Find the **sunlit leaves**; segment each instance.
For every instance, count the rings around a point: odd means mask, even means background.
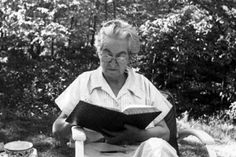
[[[54,1],[44,0],[13,0],[1,0],[0,5],[0,59],[2,76],[8,92],[13,93],[5,100],[9,106],[13,104],[21,106],[28,105],[34,108],[34,102],[38,113],[43,113],[56,96],[82,71],[95,68],[98,63],[93,45],[94,35],[102,21],[117,18],[126,20],[138,27],[141,37],[142,46],[141,51],[134,65],[159,88],[170,90],[175,96],[179,111],[189,110],[193,112],[211,112],[227,106],[235,100],[235,84],[236,72],[235,65],[236,59],[235,46],[236,42],[235,19],[236,12],[232,0],[149,0],[142,1],[138,0],[106,0],[58,0]]]
[[[95,11],[94,3],[85,0],[83,1],[74,0],[70,2],[61,0],[61,1],[52,2],[48,1],[23,1],[8,1],[0,3],[1,7],[1,16],[2,22],[0,26],[0,31],[9,36],[18,36],[18,42],[27,42],[28,44],[21,48],[26,49],[25,53],[31,51],[30,54],[36,53],[32,51],[40,51],[45,54],[56,54],[61,47],[66,47],[71,46],[72,42],[83,43],[88,42],[91,34],[89,30],[90,17]],[[52,49],[52,45],[61,45],[61,46],[53,48]],[[32,46],[37,48],[32,50]],[[37,52],[39,56],[41,54]],[[71,35],[73,32],[73,36]]]
[[[227,108],[231,102],[236,99],[235,92],[235,68],[234,64],[236,59],[235,54],[235,46],[236,40],[234,22],[232,22],[235,8],[231,7],[226,3],[228,5],[220,5],[225,3],[220,1],[216,4],[208,3],[199,5],[195,0],[196,4],[186,3],[181,9],[179,8],[170,13],[152,20],[148,20],[140,26],[140,33],[142,36],[143,46],[143,55],[140,61],[140,71],[145,73],[159,88],[167,88],[177,94],[177,103],[182,103],[177,107],[181,110],[184,108],[183,103],[187,108],[191,108],[193,115],[199,112],[211,114],[212,111],[226,107]],[[224,9],[220,10],[211,9],[215,6],[220,6]],[[204,106],[204,111],[197,107],[200,106]],[[225,16],[224,13],[231,16]]]

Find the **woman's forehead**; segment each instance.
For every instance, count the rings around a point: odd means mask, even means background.
[[[119,39],[107,38],[108,39],[104,40],[103,47],[102,46],[102,51],[104,50],[109,51],[113,53],[124,52],[128,52],[128,41],[125,39],[121,39],[123,40]]]

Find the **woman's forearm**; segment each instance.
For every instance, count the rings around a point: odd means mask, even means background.
[[[66,122],[64,118],[58,118],[53,124],[52,133],[53,131],[53,133],[56,137],[69,139],[71,135],[71,129],[72,125],[71,125],[67,122]]]
[[[145,130],[142,130],[140,133],[140,141],[144,141],[152,137],[156,137],[161,138],[167,141],[169,140],[170,132],[165,122],[163,121],[161,122],[157,125],[155,127],[149,128]]]

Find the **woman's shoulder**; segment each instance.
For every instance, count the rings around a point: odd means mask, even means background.
[[[78,75],[76,79],[74,80],[80,82],[83,81],[81,82],[88,81],[91,75],[97,71],[95,70],[88,70],[90,71],[85,71]]]
[[[131,68],[130,70],[130,74],[133,76],[131,77],[135,77],[133,78],[139,82],[147,83],[151,83],[149,79],[141,73],[137,70],[139,69]]]
[[[91,70],[83,72],[78,76],[82,77],[89,76],[90,75],[96,71],[98,69],[94,70]]]

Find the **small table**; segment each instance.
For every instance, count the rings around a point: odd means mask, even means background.
[[[32,155],[31,153],[29,157],[38,157],[37,149],[33,148],[33,150]],[[5,152],[1,152],[3,153],[0,153],[0,157],[8,157],[8,156]]]

